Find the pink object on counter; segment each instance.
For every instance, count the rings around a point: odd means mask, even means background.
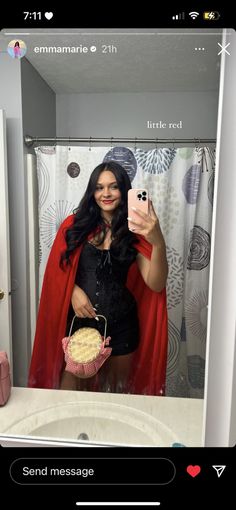
[[[0,406],[2,406],[6,404],[9,398],[11,391],[10,367],[8,359],[6,352],[2,351],[0,351]]]

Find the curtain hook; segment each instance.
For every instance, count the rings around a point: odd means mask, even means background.
[[[134,152],[136,152],[137,146],[136,148],[137,139],[135,136],[134,148]]]
[[[72,150],[71,149],[70,144],[70,138],[69,136],[69,140],[68,151]]]
[[[111,137],[111,151],[113,148],[113,137]]]
[[[173,139],[173,150],[175,150],[175,139]]]
[[[89,151],[91,151],[92,147],[92,138],[90,135],[89,146]]]
[[[156,138],[155,141],[155,150],[159,149],[157,147],[158,142],[158,138]]]

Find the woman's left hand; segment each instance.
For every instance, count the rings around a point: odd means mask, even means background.
[[[134,213],[135,219],[130,217],[128,219],[132,226],[130,230],[134,232],[135,234],[139,234],[145,237],[148,242],[153,245],[157,245],[163,238],[158,218],[153,207],[151,200],[149,200],[149,214],[146,214],[137,208],[132,207]]]

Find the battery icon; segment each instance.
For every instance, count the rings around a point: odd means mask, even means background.
[[[211,11],[207,12],[204,12],[203,15],[203,19],[206,20],[217,20],[221,17],[220,16],[219,12],[215,11]]]

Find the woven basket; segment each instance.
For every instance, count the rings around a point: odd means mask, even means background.
[[[71,333],[74,321],[77,316],[75,315],[72,321],[68,337],[63,338],[62,344],[65,355],[65,359],[66,365],[65,370],[72,373],[80,378],[88,378],[95,375],[112,352],[112,348],[107,347],[111,338],[111,337],[106,338],[107,320],[103,315],[97,315],[105,320],[104,336],[102,337],[97,329],[88,327],[78,329],[71,337]]]

